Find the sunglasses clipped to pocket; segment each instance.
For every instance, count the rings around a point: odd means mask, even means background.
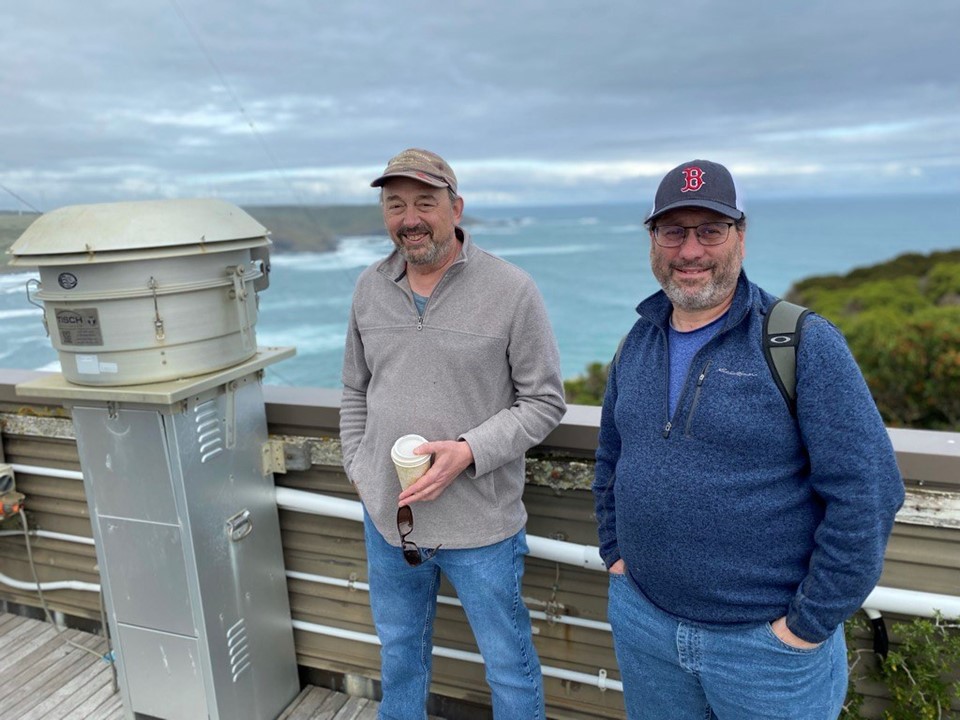
[[[419,547],[412,541],[406,539],[409,534],[413,532],[414,526],[412,509],[408,506],[399,506],[397,514],[397,526],[400,537],[401,547],[405,561],[413,568],[431,559],[440,548],[441,544],[422,555]]]

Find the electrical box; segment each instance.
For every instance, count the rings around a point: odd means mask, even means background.
[[[262,368],[293,354],[293,348],[263,348],[252,358],[231,368],[185,380],[118,388],[79,387],[56,375],[17,385],[18,395],[59,399],[72,413],[121,690],[131,718],[161,718],[165,720],[263,720],[277,717],[300,692],[273,477],[263,466],[263,452],[269,440],[261,385]]]

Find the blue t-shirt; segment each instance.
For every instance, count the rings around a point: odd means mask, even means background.
[[[425,306],[429,296],[422,296],[413,291],[413,297],[419,314],[422,318],[424,312]]]
[[[676,330],[671,322],[669,326],[668,344],[669,350],[669,394],[670,412],[671,418],[674,413],[693,358],[698,351],[719,331],[721,323],[726,317],[726,312],[710,323],[700,328],[686,332]]]

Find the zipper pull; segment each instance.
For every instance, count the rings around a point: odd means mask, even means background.
[[[698,378],[697,385],[698,387],[702,386],[702,385],[705,379],[706,371],[705,369],[699,376]]]
[[[672,428],[672,424],[669,420],[664,427],[662,434],[663,438],[668,438],[670,434]]]
[[[422,330],[423,326],[423,318],[422,316],[418,316],[418,321],[417,328],[418,330]]]

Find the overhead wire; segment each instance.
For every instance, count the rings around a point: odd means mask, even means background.
[[[29,202],[4,184],[0,182],[0,188],[6,192],[24,205],[32,210],[37,213],[42,214],[42,211],[34,206]]]
[[[199,50],[234,104],[269,161],[275,174],[287,188],[294,199],[296,205],[319,231],[323,227],[298,190],[281,168],[279,163],[253,118],[249,113],[235,90],[208,49],[199,32],[189,19],[177,0],[168,0],[173,9],[178,16]],[[347,282],[347,288],[352,291],[358,277],[338,262],[335,267]],[[269,373],[289,386],[294,385],[273,366]]]
[[[199,50],[217,77],[220,83],[226,91],[269,161],[275,174],[287,188],[293,197],[296,204],[319,229],[320,224],[299,191],[282,169],[277,159],[253,118],[248,112],[242,101],[208,49],[200,34],[191,22],[177,0],[167,0],[181,20]],[[350,279],[355,282],[355,277]]]

